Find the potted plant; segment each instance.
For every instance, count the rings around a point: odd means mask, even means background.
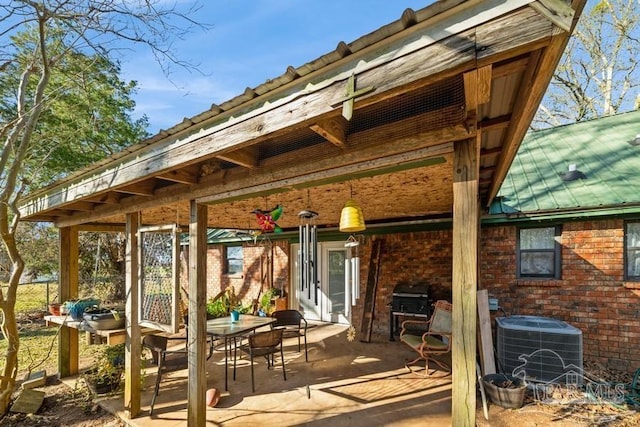
[[[284,308],[279,307],[278,302],[284,300],[285,307],[286,309],[286,297],[281,289],[272,287],[265,292],[260,301],[260,307],[261,311],[267,315],[271,315],[273,311]]]
[[[102,394],[114,391],[119,387],[124,369],[125,357],[125,345],[124,343],[114,345],[106,346],[99,352],[95,360],[95,365],[90,369],[84,373],[83,377],[89,388],[96,394]]]

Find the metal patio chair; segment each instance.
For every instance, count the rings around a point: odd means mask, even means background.
[[[279,328],[283,330],[283,338],[292,337],[297,337],[298,341],[298,352],[301,352],[301,339],[304,339],[305,355],[305,361],[308,362],[307,341],[307,322],[304,317],[299,311],[291,309],[286,310],[279,310],[272,313],[272,317],[276,319],[276,322],[271,324],[272,329]]]
[[[283,329],[274,329],[269,331],[257,332],[246,336],[248,342],[240,348],[250,356],[251,368],[252,391],[255,392],[254,369],[254,357],[264,356],[267,362],[268,369],[274,366],[274,355],[279,352],[280,353],[284,380],[286,381],[286,373],[282,345]],[[234,359],[234,374],[235,372],[235,357]]]
[[[429,377],[429,362],[431,361],[449,373],[451,368],[433,356],[448,354],[451,350],[452,316],[452,304],[444,300],[440,300],[435,303],[433,314],[428,321],[412,320],[407,320],[402,323],[402,329],[400,335],[400,341],[412,348],[418,354],[417,358],[406,363],[405,366],[411,371],[410,365],[414,364],[420,361],[425,361],[425,375]],[[419,332],[426,329],[426,333]]]

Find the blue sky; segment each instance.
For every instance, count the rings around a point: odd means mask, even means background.
[[[122,60],[123,78],[137,81],[139,88],[136,97],[136,116],[146,113],[150,123],[149,131],[153,134],[209,109],[212,103],[221,103],[242,93],[246,87],[254,87],[284,73],[288,65],[298,67],[334,49],[340,41],[350,42],[386,24],[399,19],[406,8],[418,10],[428,5],[433,1],[354,0],[201,0],[202,7],[194,19],[212,26],[209,30],[197,30],[175,45],[181,59],[197,64],[199,72],[174,68],[174,73],[167,79],[149,51],[137,51]],[[181,0],[181,8],[194,2]]]

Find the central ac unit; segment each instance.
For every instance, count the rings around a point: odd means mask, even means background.
[[[531,381],[560,383],[567,384],[582,384],[583,372],[582,332],[577,328],[563,321],[555,319],[535,316],[496,317],[497,341],[497,357],[505,373],[511,374]]]

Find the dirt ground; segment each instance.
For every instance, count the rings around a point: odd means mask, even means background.
[[[0,425],[4,427],[33,427],[37,426],[58,427],[74,426],[79,427],[119,427],[127,425],[117,417],[105,411],[99,406],[95,404],[89,391],[83,386],[74,391],[54,377],[49,377],[46,386],[37,389],[45,392],[44,404],[36,414],[30,414],[10,413],[0,421]]]

